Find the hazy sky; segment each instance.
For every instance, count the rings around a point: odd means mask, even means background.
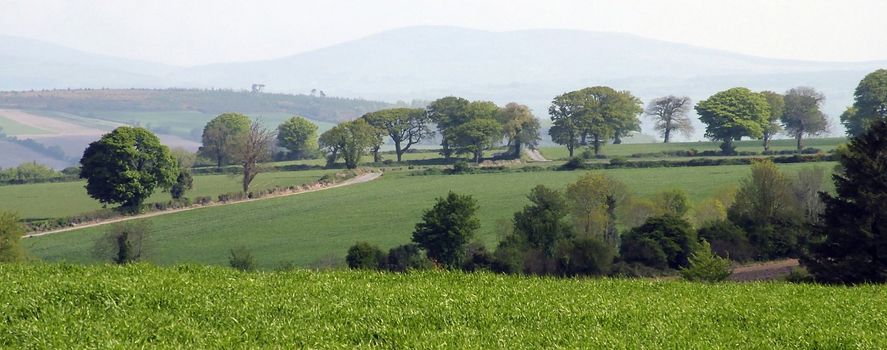
[[[234,1],[212,0],[189,1],[59,0],[0,0],[0,34],[36,38],[92,52],[184,65],[218,62],[276,58],[358,38],[389,29],[418,25],[449,25],[498,31],[537,28],[562,28],[631,33],[647,37],[768,57],[817,60],[887,60],[887,1],[879,0],[678,0],[664,1],[622,0],[605,1],[507,0],[424,1],[420,0],[340,1],[317,0],[305,1]]]

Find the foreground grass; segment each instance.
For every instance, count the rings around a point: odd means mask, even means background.
[[[149,260],[160,264],[193,263],[227,265],[229,249],[241,246],[251,249],[261,267],[272,268],[283,262],[304,266],[322,262],[342,261],[348,247],[359,241],[368,241],[386,248],[409,242],[414,226],[420,219],[422,211],[432,206],[436,197],[445,196],[448,190],[472,195],[479,201],[481,226],[477,238],[492,248],[499,239],[503,221],[510,221],[513,214],[529,202],[525,197],[533,187],[539,184],[560,188],[587,173],[583,171],[540,171],[540,172],[461,175],[413,176],[403,173],[391,172],[372,182],[324,191],[226,206],[200,209],[149,218],[153,230],[149,241]],[[748,165],[731,166],[630,169],[613,169],[602,171],[624,182],[636,195],[645,196],[674,188],[685,189],[693,203],[708,198],[724,187],[736,186],[750,171]],[[102,235],[107,227],[94,227],[28,239],[23,242],[30,253],[45,260],[87,263],[97,261],[91,253],[95,240]],[[830,168],[832,163],[788,164],[780,167],[791,174],[798,169],[816,166]]]
[[[84,187],[85,181],[48,183],[0,186],[0,210],[4,210],[16,212],[24,219],[38,219],[64,217],[88,212],[100,209],[102,205],[96,200],[89,197]],[[241,188],[241,178],[235,175],[200,175],[194,177],[193,190],[187,192],[186,196],[193,198],[204,196],[215,197],[220,194],[232,192],[239,192]],[[329,170],[311,170],[309,171],[260,173],[251,185],[251,189],[258,190],[281,186],[299,185],[316,181],[324,174],[334,172]],[[145,203],[167,202],[171,199],[170,194],[157,190]]]
[[[227,268],[188,266],[162,268],[148,265],[106,266],[34,265],[0,265],[0,315],[4,315],[0,332],[0,346],[7,348],[121,348],[164,347],[187,348],[484,348],[824,348],[887,348],[887,305],[883,301],[887,292],[886,286],[833,287],[776,283],[721,284],[711,285],[672,281],[593,279],[558,279],[435,271],[404,274],[346,271],[319,272],[304,270],[275,273],[241,273]]]

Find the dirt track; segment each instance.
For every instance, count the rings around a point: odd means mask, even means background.
[[[735,267],[729,280],[742,281],[771,280],[783,278],[790,273],[793,268],[799,266],[798,259],[786,259],[780,260],[758,263],[744,266]]]
[[[532,161],[537,162],[547,162],[551,160],[546,159],[538,150],[532,149],[526,149],[525,152]]]
[[[170,214],[204,208],[238,204],[250,202],[314,192],[357,184],[372,181],[380,177],[383,173],[377,172],[365,173],[353,178],[333,185],[314,188],[302,191],[293,192],[289,192],[252,199],[231,202],[217,203],[201,206],[193,206],[185,208],[155,212],[106,220],[67,227],[60,229],[30,234],[23,236],[23,238],[35,237],[64,232],[85,228],[93,227],[131,220]]]

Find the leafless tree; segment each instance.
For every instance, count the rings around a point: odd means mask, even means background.
[[[256,120],[251,123],[249,131],[243,136],[237,151],[238,158],[242,166],[243,174],[242,184],[244,193],[248,193],[249,185],[261,170],[260,163],[270,160],[276,134],[275,130],[270,130],[262,126],[260,122]]]
[[[645,111],[646,116],[655,121],[655,129],[659,131],[664,138],[664,143],[668,143],[671,139],[673,132],[677,131],[688,137],[693,133],[694,129],[687,113],[692,109],[692,103],[690,97],[679,97],[671,95],[652,100],[647,107]]]

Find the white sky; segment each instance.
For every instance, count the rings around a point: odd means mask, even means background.
[[[0,0],[0,34],[35,38],[91,52],[183,65],[276,58],[347,41],[390,29],[416,25],[448,25],[497,31],[537,28],[562,28],[631,33],[647,37],[767,57],[817,60],[850,61],[887,59],[887,0],[674,0],[663,1],[643,0],[582,1],[462,0],[441,1],[409,0],[313,0],[309,1],[147,0]]]

